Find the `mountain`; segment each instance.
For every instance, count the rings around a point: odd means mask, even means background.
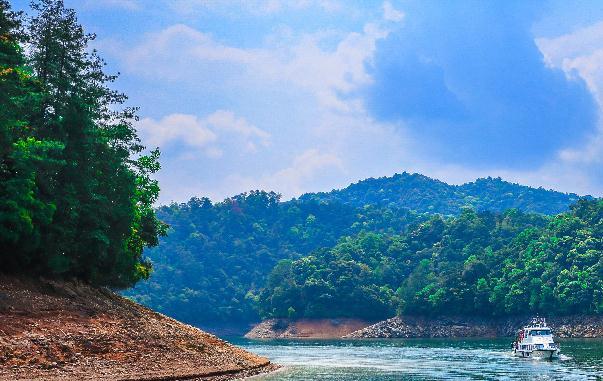
[[[560,192],[525,186],[504,181],[500,178],[483,178],[461,185],[450,185],[441,181],[418,174],[410,174],[406,172],[391,177],[371,178],[358,182],[340,190],[334,190],[330,192],[311,193],[301,196],[300,200],[336,201],[346,205],[361,207],[365,205],[388,206],[393,205],[421,212],[436,213],[447,215],[458,215],[464,207],[470,207],[479,211],[503,211],[509,209],[518,209],[522,211],[553,215],[565,211],[581,197],[576,194]]]
[[[255,306],[255,294],[263,287],[266,276],[278,261],[285,258],[296,259],[317,249],[334,245],[343,236],[356,234],[362,231],[375,231],[394,235],[410,224],[425,220],[426,216],[404,209],[395,208],[381,209],[373,207],[356,208],[336,202],[298,201],[280,202],[278,194],[254,191],[229,198],[219,203],[213,203],[208,199],[192,199],[186,203],[161,207],[157,211],[158,217],[170,226],[169,235],[161,239],[160,246],[145,251],[153,264],[154,273],[148,281],[139,283],[134,289],[127,291],[126,295],[141,303],[180,320],[213,328],[204,324],[241,323],[257,320],[258,316]]]
[[[138,302],[180,320],[208,328],[236,322],[242,324],[259,319],[259,312],[267,308],[260,305],[260,297],[270,273],[280,260],[296,260],[324,248],[331,248],[344,238],[366,233],[378,233],[387,237],[398,236],[438,215],[444,218],[460,214],[464,207],[473,208],[479,211],[498,211],[513,208],[543,216],[568,210],[569,205],[578,200],[580,196],[541,189],[536,189],[489,178],[458,186],[452,185],[417,174],[403,173],[387,178],[365,180],[341,190],[303,195],[298,199],[282,202],[279,195],[273,192],[255,191],[235,196],[214,204],[207,198],[192,198],[190,202],[159,207],[156,215],[171,227],[168,236],[161,239],[159,246],[146,251],[145,255],[152,261],[154,272],[148,281],[140,283],[125,294]]]

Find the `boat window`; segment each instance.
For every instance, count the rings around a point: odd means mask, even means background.
[[[551,335],[551,331],[547,329],[544,329],[540,330],[531,330],[529,333],[530,336],[542,336]]]

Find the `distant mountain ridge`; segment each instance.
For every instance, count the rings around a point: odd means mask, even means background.
[[[351,239],[361,234],[376,233],[388,237],[399,237],[409,229],[420,229],[420,225],[433,219],[444,221],[450,216],[458,216],[464,207],[471,207],[480,211],[501,212],[510,208],[516,208],[523,212],[535,212],[539,215],[524,217],[529,220],[547,221],[554,214],[567,211],[580,197],[576,195],[512,184],[499,179],[488,178],[458,186],[452,185],[417,174],[402,173],[389,177],[364,180],[342,189],[324,193],[310,193],[284,203],[276,192],[254,191],[233,196],[215,204],[207,198],[193,198],[186,203],[167,205],[157,209],[157,216],[171,227],[167,237],[161,237],[159,246],[145,251],[145,255],[152,261],[154,271],[150,279],[127,291],[126,295],[143,304],[182,321],[210,327],[234,322],[243,323],[259,320],[258,309],[260,293],[270,282],[269,274],[281,260],[295,260],[334,246],[342,240]],[[523,214],[508,210],[508,216]],[[444,219],[434,216],[443,215]]]
[[[535,188],[505,181],[500,178],[482,178],[460,185],[451,185],[439,180],[430,178],[420,174],[401,173],[389,177],[371,178],[352,184],[345,188],[328,192],[308,193],[301,196],[300,200],[313,200],[337,202],[352,206],[359,207],[366,205],[374,205],[382,207],[393,206],[405,208],[419,212],[436,213],[447,215],[457,215],[465,207],[470,207],[480,211],[490,210],[499,212],[509,209],[518,209],[522,211],[552,215],[566,211],[570,205],[577,201],[582,197],[574,193],[565,193],[541,188]]]

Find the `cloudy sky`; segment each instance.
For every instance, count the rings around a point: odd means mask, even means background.
[[[117,86],[128,94],[132,103],[141,107],[138,130],[146,145],[162,150],[161,203],[186,200],[192,196],[207,196],[216,200],[252,189],[275,190],[288,199],[305,192],[337,189],[357,180],[405,171],[422,173],[451,183],[461,183],[485,176],[500,176],[510,181],[582,194],[603,195],[603,1],[466,1],[222,0],[65,0],[67,5],[76,9],[86,29],[99,35],[94,45],[108,62],[110,70],[122,73]],[[16,8],[26,9],[27,0],[12,1]]]

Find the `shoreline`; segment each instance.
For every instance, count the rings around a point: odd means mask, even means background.
[[[333,339],[340,338],[369,326],[374,323],[359,319],[341,318],[335,319],[298,319],[294,320],[286,319],[269,319],[261,322],[252,327],[243,337],[250,339],[284,339],[297,338],[320,339]]]
[[[530,320],[530,316],[499,318],[446,316],[441,317],[398,316],[372,324],[358,320],[353,320],[359,328],[350,330],[351,325],[345,326],[343,330],[339,325],[328,322],[341,322],[345,319],[303,319],[299,320],[279,319],[270,319],[257,324],[244,336],[249,339],[371,339],[402,338],[493,338],[514,337],[517,331]],[[551,317],[547,319],[557,338],[603,338],[603,315],[574,315],[573,316]]]
[[[245,378],[245,380],[256,380],[261,377],[268,374],[275,374],[280,373],[286,371],[289,367],[290,366],[280,365],[276,365],[274,369],[266,372],[264,373],[259,373]]]
[[[267,364],[252,368],[243,370],[225,371],[219,371],[205,374],[193,375],[177,378],[150,378],[140,379],[140,381],[222,381],[256,379],[261,376],[281,370],[283,367],[279,365],[269,362]]]
[[[496,318],[452,316],[434,317],[396,316],[354,332],[345,337],[352,338],[483,338],[514,337],[518,330],[531,320],[531,316]],[[560,317],[550,317],[547,321],[557,338],[603,338],[603,316],[575,315]]]

